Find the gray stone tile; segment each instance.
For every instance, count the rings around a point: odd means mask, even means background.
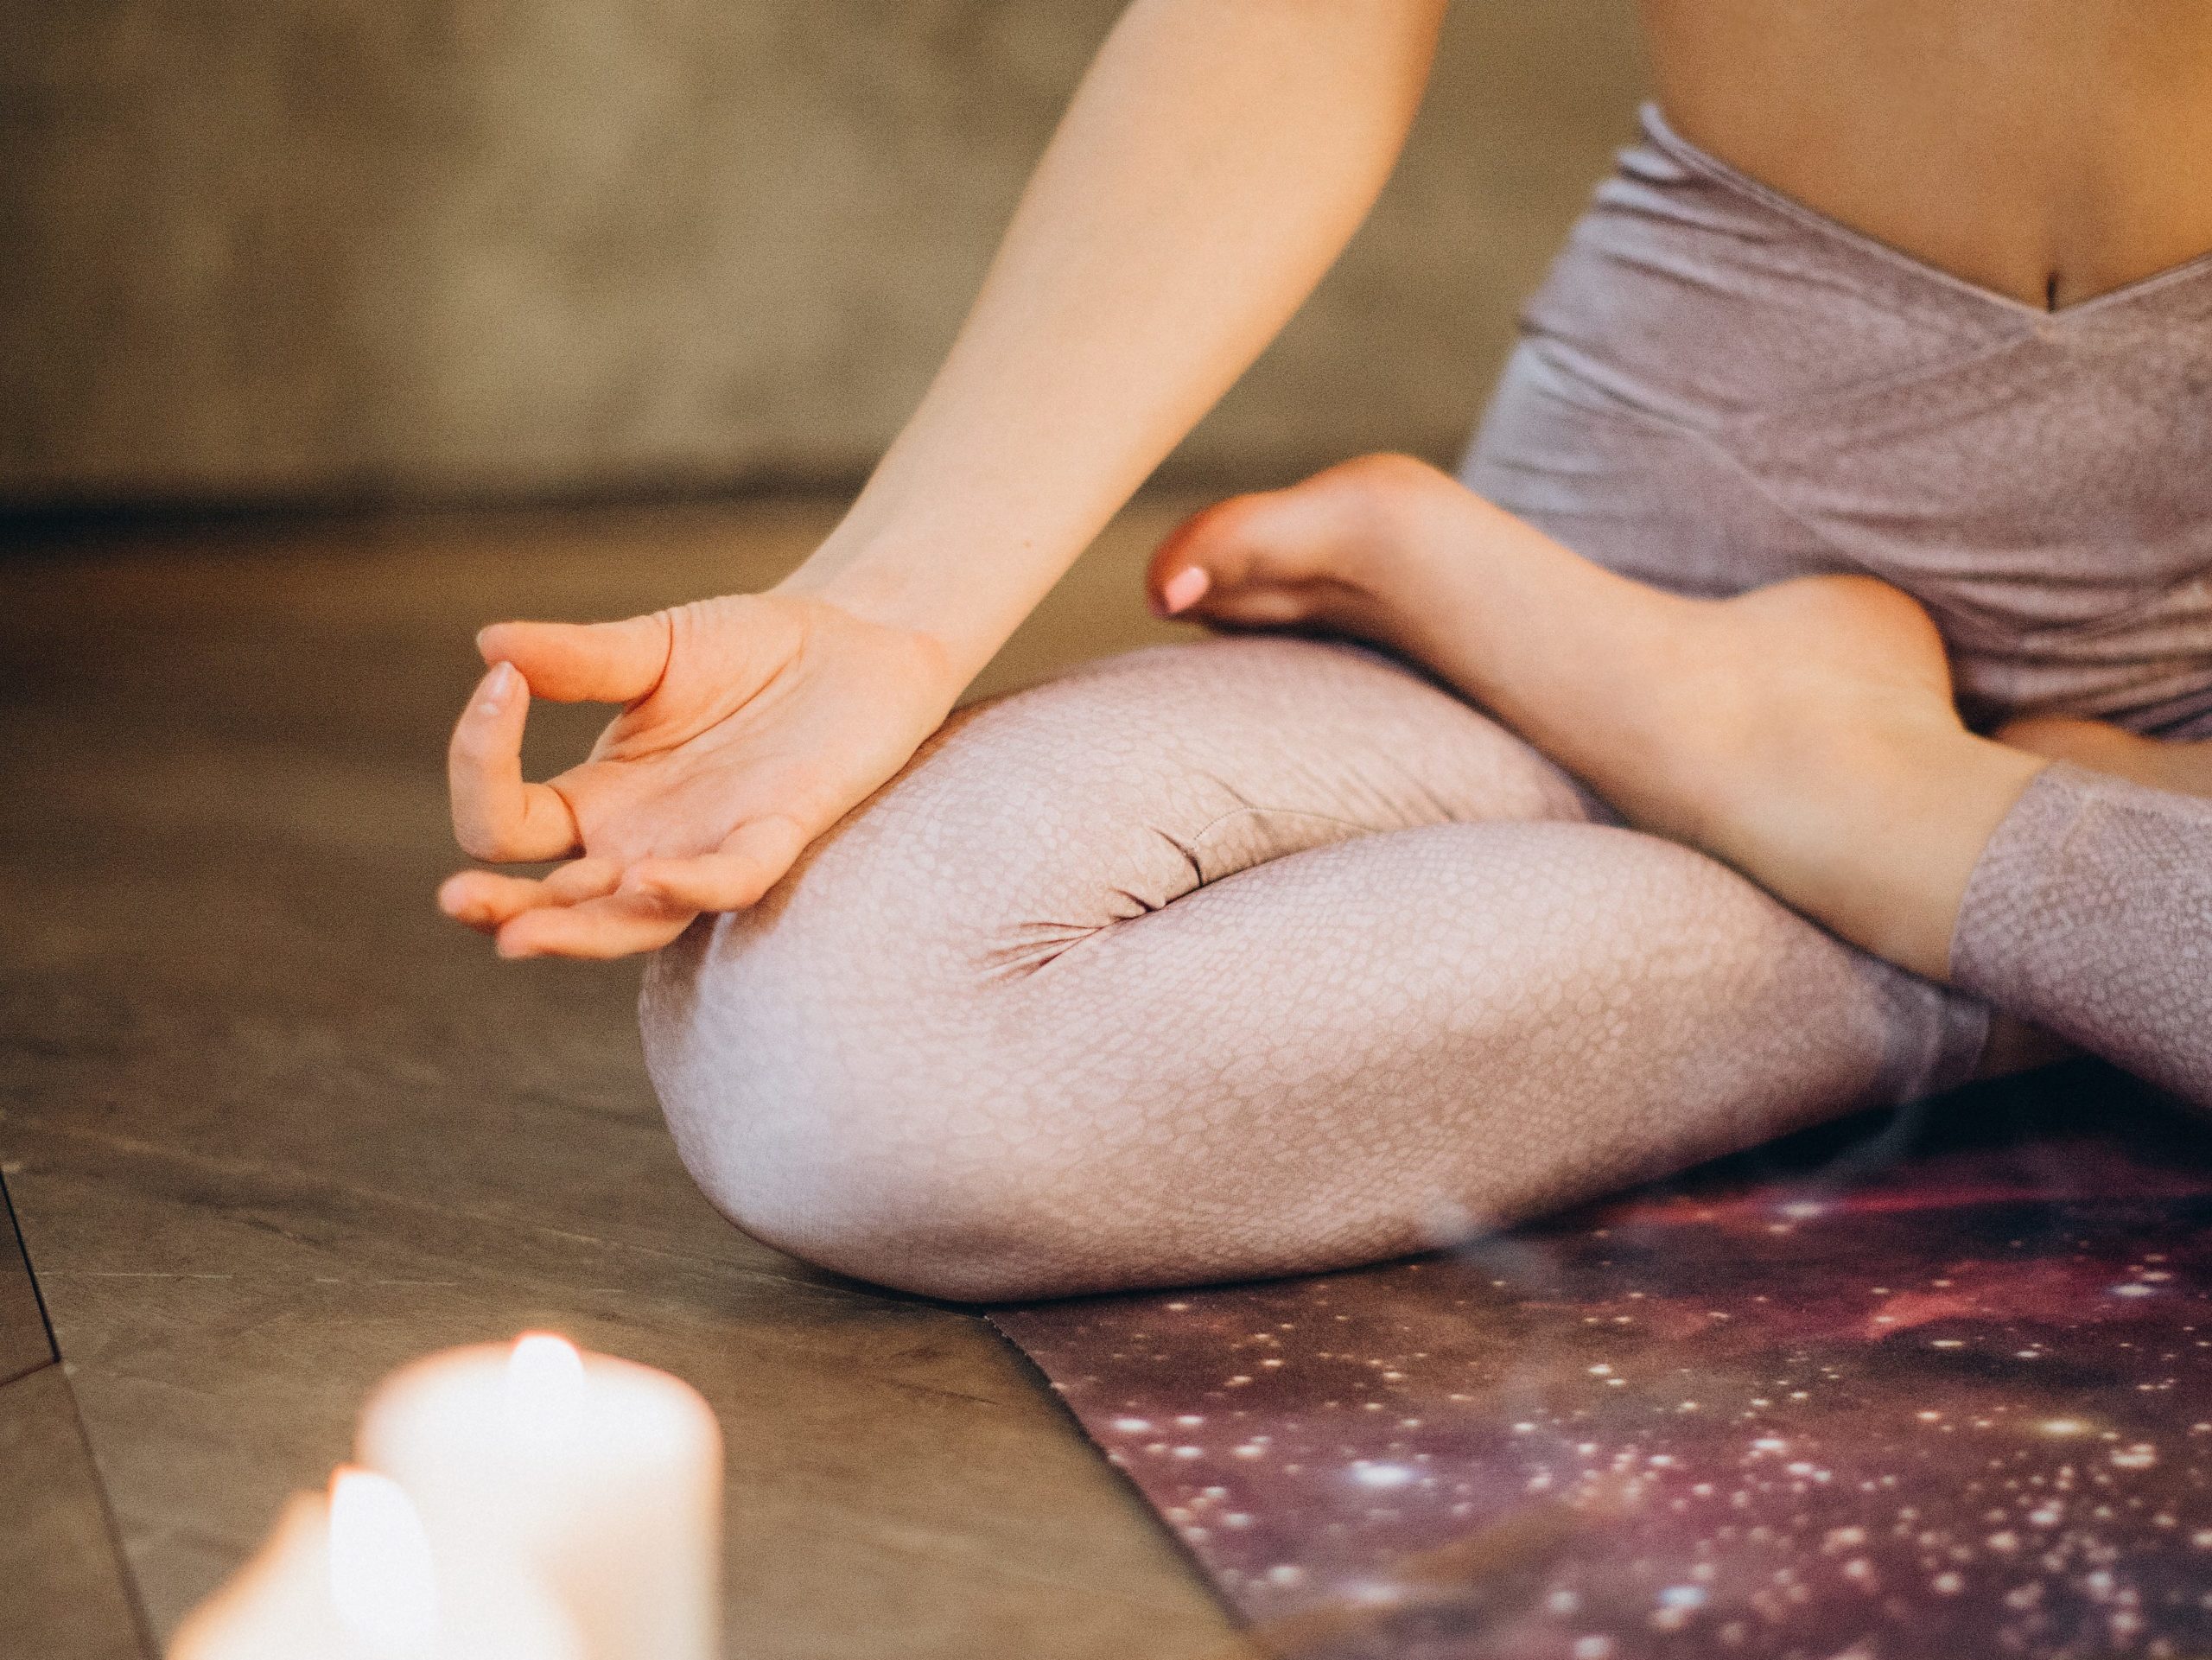
[[[48,1364],[0,1387],[0,1660],[151,1660],[115,1549],[99,1484],[65,1377],[59,1364]]]
[[[56,1360],[3,1182],[0,1182],[0,1385]]]
[[[131,1568],[156,1631],[166,1632],[255,1547],[288,1491],[320,1484],[347,1451],[359,1401],[385,1371],[428,1350],[549,1326],[689,1379],[717,1409],[728,1449],[728,1616],[732,1650],[754,1659],[1021,1654],[1047,1660],[1187,1656],[1220,1643],[1227,1621],[1164,1536],[1009,1350],[973,1315],[820,1274],[741,1235],[714,1213],[682,1173],[644,1078],[634,1027],[635,966],[505,964],[433,913],[430,893],[454,862],[439,794],[444,726],[472,678],[468,629],[499,614],[610,615],[774,575],[830,520],[823,505],[385,521],[93,545],[12,570],[17,601],[0,614],[0,674],[11,742],[1,750],[0,1154]],[[1149,509],[1116,535],[994,672],[996,684],[1032,676],[1072,649],[1164,637],[1141,611],[1136,567],[1168,510]],[[539,735],[543,759],[586,741],[594,714],[550,710]]]

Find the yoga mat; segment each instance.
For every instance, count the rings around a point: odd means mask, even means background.
[[[994,1313],[1271,1652],[1304,1657],[1589,1660],[1720,1655],[1843,1660],[2130,1655],[2179,1660],[2212,1651],[2212,1134],[2099,1068],[2073,1067],[2035,1082],[1812,1134],[1548,1224],[1414,1261],[1313,1278],[1022,1307]]]

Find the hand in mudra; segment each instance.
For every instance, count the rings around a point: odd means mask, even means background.
[[[819,597],[776,593],[715,598],[626,621],[587,625],[507,622],[485,629],[478,644],[491,669],[457,722],[448,755],[455,835],[467,854],[492,863],[569,860],[540,881],[471,869],[447,880],[438,897],[446,913],[497,938],[501,955],[608,957],[656,949],[676,938],[697,913],[749,906],[788,870],[804,848],[892,776],[943,720],[960,689],[939,645],[927,636],[869,622]],[[531,696],[626,704],[582,763],[542,784],[522,779],[519,750]]]

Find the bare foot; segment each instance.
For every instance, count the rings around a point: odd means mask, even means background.
[[[1421,462],[1397,455],[1349,461],[1287,491],[1234,499],[1197,516],[1162,544],[1151,573],[1156,605],[1222,626],[1321,628],[1387,646],[1437,672],[1588,781],[1638,825],[1707,849],[1862,947],[1928,977],[1944,978],[1957,906],[1981,847],[2044,761],[1967,732],[1955,716],[1941,640],[1925,614],[1904,595],[1868,578],[1805,578],[1721,601],[1687,599],[1630,581],[1589,563]]]
[[[1201,511],[1170,534],[1153,557],[1150,580],[1154,610],[1164,615],[1181,614],[1225,629],[1316,629],[1383,643],[1422,584],[1420,566],[1454,556],[1421,541],[1440,487],[1468,493],[1426,463],[1397,454],[1365,455],[1332,467],[1287,490],[1235,496]]]

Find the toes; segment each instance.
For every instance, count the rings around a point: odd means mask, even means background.
[[[1241,495],[1215,504],[1187,518],[1165,537],[1151,559],[1146,583],[1153,610],[1160,616],[1173,616],[1188,611],[1211,594],[1240,584],[1245,578],[1248,561],[1241,538],[1234,533],[1236,522],[1248,516],[1248,506],[1260,498]]]
[[[1302,583],[1283,586],[1253,584],[1213,594],[1183,614],[1185,618],[1217,629],[1276,631],[1306,628],[1329,629],[1348,626],[1354,608],[1344,601],[1341,588],[1332,583]]]
[[[1187,609],[1204,598],[1212,585],[1211,574],[1202,566],[1187,564],[1160,583],[1155,608],[1160,615],[1172,616]]]
[[[1312,606],[1299,591],[1328,576],[1346,551],[1326,504],[1316,499],[1308,486],[1284,491],[1230,498],[1193,515],[1165,539],[1153,558],[1147,584],[1156,614],[1247,626],[1281,626],[1306,619]]]

